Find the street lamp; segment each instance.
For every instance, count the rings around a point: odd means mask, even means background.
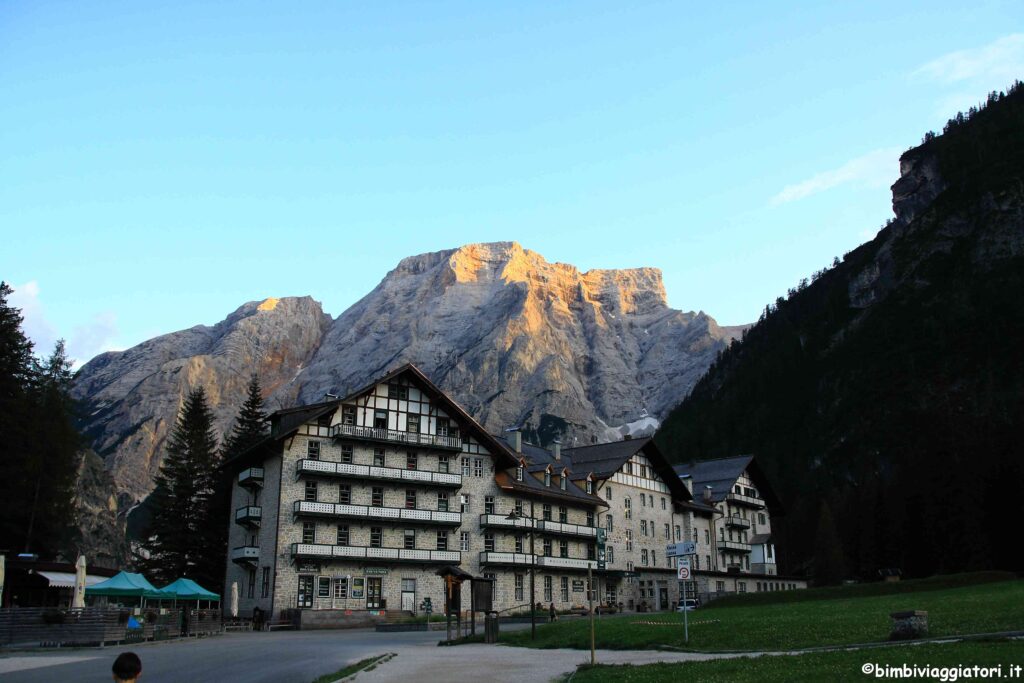
[[[534,542],[534,504],[531,499],[530,504],[531,512],[530,517],[531,523],[528,530],[530,547],[530,597],[531,633],[531,639],[535,639],[536,635],[535,584],[535,565]],[[524,517],[514,509],[507,515],[506,519],[514,522]]]

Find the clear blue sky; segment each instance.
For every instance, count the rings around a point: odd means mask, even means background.
[[[334,316],[372,288],[403,256],[481,241],[515,240],[553,260],[588,268],[655,266],[663,270],[671,306],[707,312],[724,324],[748,322],[787,287],[869,238],[891,214],[888,185],[898,177],[897,155],[953,114],[1024,74],[1024,7],[1020,2],[698,3],[666,2],[492,3],[196,2],[0,2],[0,278],[19,286],[31,333],[43,346],[64,335],[76,356],[133,345],[151,336],[200,323],[213,324],[245,301],[310,293]]]

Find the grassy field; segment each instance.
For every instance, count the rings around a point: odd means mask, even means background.
[[[874,672],[867,674],[862,671],[863,665],[948,667],[965,666],[1001,666],[1004,680],[1011,675],[1010,666],[1024,664],[1024,640],[992,642],[969,642],[876,648],[864,650],[813,653],[785,656],[768,656],[672,664],[658,664],[638,666],[610,666],[582,667],[572,678],[573,683],[647,683],[694,680],[704,683],[728,682],[751,683],[839,681],[859,681],[876,680]],[[918,676],[916,680],[941,680],[937,677]],[[959,680],[947,675],[946,680]],[[980,678],[976,675],[966,680]]]
[[[825,599],[790,603],[744,606],[708,606],[690,613],[690,642],[684,644],[682,616],[674,613],[633,614],[598,618],[596,625],[596,644],[598,648],[619,649],[642,649],[666,646],[697,651],[776,650],[885,641],[890,633],[890,612],[919,608],[929,612],[930,635],[939,636],[1024,630],[1024,581],[1015,580],[956,588],[892,595]],[[527,631],[503,633],[500,641],[511,645],[545,648],[589,648],[589,619],[561,621],[538,628],[536,641],[531,641]]]

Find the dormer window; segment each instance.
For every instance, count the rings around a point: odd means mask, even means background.
[[[356,411],[356,407],[347,405],[342,407],[342,424],[347,425],[355,425]]]
[[[520,463],[516,468],[516,475],[515,473],[516,480],[522,482],[524,479],[524,466]]]
[[[548,487],[552,486],[551,485],[551,472],[549,471],[545,471],[544,474],[544,485]]]
[[[593,481],[588,479],[585,484],[585,489],[587,494],[593,494]]]
[[[560,489],[563,490],[567,490],[567,476],[565,472],[559,477]]]

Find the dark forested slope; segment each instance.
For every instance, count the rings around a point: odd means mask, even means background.
[[[991,95],[986,106],[950,121],[942,135],[931,135],[901,157],[901,177],[893,186],[894,219],[873,239],[775,302],[741,340],[722,353],[688,398],[668,416],[657,436],[660,447],[676,462],[746,453],[756,454],[788,505],[786,519],[775,528],[786,571],[814,570],[815,546],[831,542],[815,535],[826,505],[837,525],[847,576],[873,577],[879,567],[899,567],[911,575],[984,568],[1024,569],[1017,525],[1024,517],[1024,233],[1024,92],[1018,83],[1007,95]]]

